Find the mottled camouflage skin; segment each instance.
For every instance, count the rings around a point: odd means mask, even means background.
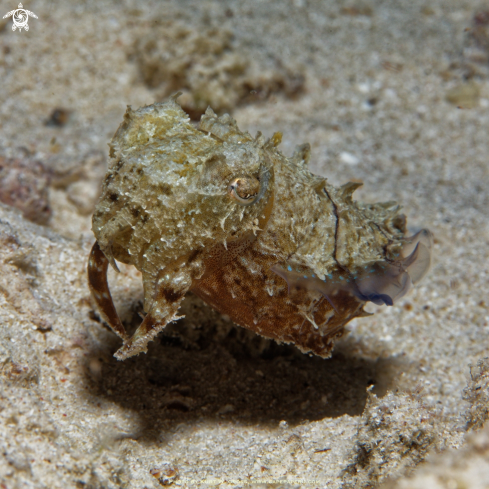
[[[125,343],[115,356],[120,360],[146,350],[148,342],[171,321],[178,319],[177,312],[186,292],[192,291],[217,310],[230,316],[237,324],[280,342],[294,343],[303,351],[325,356],[330,353],[334,338],[341,335],[345,324],[353,318],[364,315],[363,307],[366,301],[390,305],[426,273],[430,262],[431,237],[426,230],[411,238],[405,238],[405,220],[395,203],[364,205],[352,201],[351,195],[358,185],[353,182],[337,189],[308,171],[309,145],[299,146],[291,159],[276,150],[282,136],[278,132],[267,142],[260,133],[254,138],[238,129],[235,121],[227,115],[219,118],[209,108],[196,129],[173,97],[168,101],[133,111],[129,108],[110,145],[110,155],[113,159],[105,180],[101,197],[93,217],[93,229],[96,239],[89,261],[89,280],[93,295],[104,318]],[[113,305],[106,279],[108,262],[116,267],[115,260],[134,265],[143,275],[145,319],[132,338],[128,338]]]

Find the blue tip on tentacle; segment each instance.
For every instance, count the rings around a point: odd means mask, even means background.
[[[270,268],[287,282],[289,293],[296,288],[319,291],[338,313],[338,309],[334,303],[334,298],[340,291],[346,292],[364,302],[370,301],[378,305],[386,305],[391,306],[406,293],[425,276],[431,265],[431,251],[433,238],[430,232],[425,229],[413,236],[406,239],[400,251],[398,260],[380,260],[365,264],[353,271],[341,269],[327,273],[324,280],[320,280],[312,271],[303,267],[294,267],[287,263],[283,265],[277,264]]]

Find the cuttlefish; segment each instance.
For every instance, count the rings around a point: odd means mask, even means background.
[[[367,302],[391,306],[427,273],[431,263],[432,235],[425,229],[410,237],[406,236],[406,219],[395,202],[362,204],[352,200],[352,193],[362,184],[350,182],[338,188],[308,170],[310,147],[307,143],[297,147],[292,157],[286,157],[277,149],[282,135],[276,132],[270,139],[240,131],[235,121],[228,114],[218,117],[209,107],[196,128],[174,98],[135,110],[129,107],[109,146],[111,161],[93,217],[93,230],[96,240],[89,257],[88,278],[92,294],[102,317],[124,343],[114,356],[123,359],[147,351],[147,344],[169,323],[179,319],[178,310],[187,292],[191,291],[237,324],[278,342],[295,344],[300,350],[326,357],[332,350],[334,339],[343,333],[345,325],[353,318],[369,315],[363,308]],[[108,264],[117,269],[117,261],[135,266],[142,274],[145,316],[135,333],[129,338],[113,304],[107,280]]]

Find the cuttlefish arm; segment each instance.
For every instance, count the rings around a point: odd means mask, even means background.
[[[397,260],[381,260],[369,263],[352,272],[343,269],[326,275],[324,279],[320,279],[310,270],[294,267],[287,263],[274,265],[270,268],[287,282],[290,295],[296,289],[314,290],[321,293],[326,300],[330,303],[336,313],[338,313],[338,306],[335,302],[335,296],[341,291],[346,292],[364,302],[370,301],[378,305],[387,305],[391,306],[404,295],[425,276],[431,266],[432,258],[433,235],[427,230],[422,230],[415,235],[405,239],[401,251]]]
[[[183,260],[178,260],[172,265],[162,270],[154,277],[149,277],[149,281],[153,281],[154,289],[148,311],[143,321],[134,334],[129,338],[114,306],[107,282],[107,271],[109,262],[96,242],[90,255],[88,269],[88,280],[93,297],[103,318],[107,323],[124,341],[123,346],[114,354],[117,359],[122,360],[137,354],[147,351],[147,344],[169,323],[183,317],[176,314],[186,293],[191,287],[193,280],[199,275],[200,269],[198,261],[194,261],[190,264]]]
[[[88,265],[88,282],[92,296],[96,303],[103,320],[111,327],[113,331],[125,341],[129,338],[115,308],[110,292],[107,280],[107,270],[110,262],[100,248],[98,242],[95,242],[90,253]]]
[[[395,261],[380,261],[370,264],[355,272],[354,282],[357,287],[352,291],[356,297],[364,301],[370,301],[378,305],[386,304],[391,306],[399,299],[403,297],[414,285],[418,284],[430,269],[432,261],[433,236],[429,230],[422,230],[415,235],[405,239],[399,258]]]

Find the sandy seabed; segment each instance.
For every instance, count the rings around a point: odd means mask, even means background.
[[[178,487],[313,487],[478,488],[489,487],[489,432],[483,425],[488,415],[489,265],[489,136],[488,38],[480,3],[474,0],[325,2],[308,0],[278,1],[59,2],[35,0],[24,6],[39,17],[29,19],[29,31],[11,31],[12,18],[0,24],[0,157],[6,161],[41,162],[50,180],[45,189],[51,216],[44,227],[26,220],[19,211],[0,203],[0,488],[154,488],[167,485]],[[210,103],[221,113],[230,112],[242,129],[271,136],[277,130],[283,132],[282,153],[291,155],[296,145],[309,142],[312,148],[311,169],[337,186],[355,178],[365,183],[354,197],[367,202],[395,200],[403,205],[411,232],[428,227],[435,235],[433,269],[419,287],[392,308],[369,305],[373,316],[352,321],[330,360],[304,355],[291,346],[277,345],[237,328],[193,296],[183,306],[187,318],[169,327],[147,354],[119,363],[113,357],[119,341],[102,323],[90,300],[85,269],[91,243],[90,218],[107,165],[107,145],[122,119],[127,104],[135,108],[156,101],[181,88],[184,104],[196,119],[203,104]],[[142,294],[139,272],[123,266],[120,275],[110,275],[115,301],[127,325],[138,323]],[[0,1],[2,15],[15,8],[15,2]]]

